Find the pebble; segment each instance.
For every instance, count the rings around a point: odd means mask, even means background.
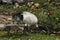
[[[39,3],[35,3],[35,5],[34,3],[35,7],[39,7]]]

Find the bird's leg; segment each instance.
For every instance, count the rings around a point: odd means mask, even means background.
[[[36,24],[36,27],[38,27],[38,24]]]
[[[29,26],[28,24],[27,24],[25,24],[24,31],[27,35],[30,31]]]
[[[30,34],[30,25],[28,23],[27,27],[28,25],[28,31]]]

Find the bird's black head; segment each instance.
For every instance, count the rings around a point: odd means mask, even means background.
[[[21,13],[17,13],[12,16],[13,18],[13,19],[17,20],[18,19],[23,21],[23,15]]]

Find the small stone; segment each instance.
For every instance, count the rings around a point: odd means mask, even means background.
[[[59,20],[59,18],[56,18],[56,20]]]
[[[39,3],[37,3],[33,4],[37,7],[39,7]]]
[[[28,5],[30,7],[35,3],[33,2],[28,2],[27,6]]]
[[[31,5],[31,9],[34,9],[36,7],[32,6]]]
[[[27,40],[31,40],[29,37]]]
[[[31,40],[30,38],[29,40]]]
[[[19,4],[17,3],[15,3],[15,8],[18,8],[19,6]]]

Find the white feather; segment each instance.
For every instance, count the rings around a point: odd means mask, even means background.
[[[32,24],[32,25],[37,23],[38,21],[37,17],[33,14],[29,12],[24,11],[22,14],[23,16],[23,22],[27,24]]]

